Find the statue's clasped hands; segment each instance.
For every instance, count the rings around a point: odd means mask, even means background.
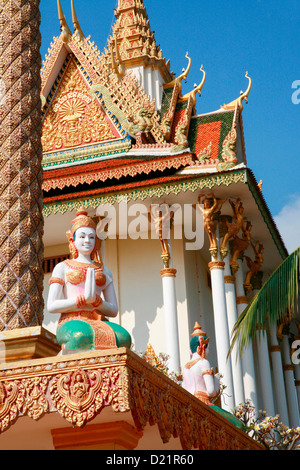
[[[93,304],[96,300],[96,289],[95,270],[92,268],[88,268],[87,270],[85,283],[84,294],[85,299],[87,304]]]
[[[84,295],[81,295],[77,297],[77,304],[78,308],[82,307],[84,305],[91,305],[94,307],[99,307],[102,303],[103,302],[101,297],[100,296],[96,294],[96,285],[95,272],[94,268],[88,268],[87,270],[84,291]]]

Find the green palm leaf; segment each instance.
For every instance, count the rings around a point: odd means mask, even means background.
[[[299,287],[300,265],[300,246],[295,251],[288,256],[271,275],[247,307],[239,317],[232,331],[232,341],[228,355],[232,352],[234,345],[238,342],[237,354],[241,355],[248,345],[250,340],[255,340],[257,328],[257,325],[261,325],[264,330],[268,324],[273,325],[284,318],[286,318],[287,312],[291,314],[294,306],[298,310]]]

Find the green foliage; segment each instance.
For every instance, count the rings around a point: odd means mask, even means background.
[[[294,306],[298,310],[299,288],[300,262],[300,246],[293,253],[289,255],[271,275],[253,299],[252,301],[239,317],[233,329],[232,336],[233,336],[229,354],[231,353],[234,345],[238,342],[239,346],[237,349],[238,354],[242,354],[251,339],[255,341],[255,334],[257,330],[257,325],[261,325],[263,329],[268,325],[275,325],[288,316],[292,316]]]

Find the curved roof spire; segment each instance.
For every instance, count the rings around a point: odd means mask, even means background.
[[[81,38],[79,39],[84,39],[84,35],[81,29],[77,16],[75,11],[74,0],[71,0],[71,1],[72,19],[75,31],[74,32]]]
[[[71,31],[69,28],[67,23],[62,9],[61,2],[60,0],[57,0],[58,16],[60,22],[61,36],[63,42],[68,42],[69,39],[72,35]]]
[[[220,107],[226,110],[233,109],[235,109],[237,105],[238,106],[241,112],[243,109],[243,105],[242,103],[244,99],[248,104],[248,98],[251,88],[252,84],[252,80],[248,75],[248,70],[245,75],[245,76],[249,81],[248,87],[246,91],[247,92],[241,92],[241,95],[235,100],[228,104],[224,104],[224,105]]]
[[[199,85],[195,85],[193,90],[185,95],[179,100],[182,101],[189,99],[191,96],[193,99],[195,105],[196,103],[196,96],[197,92],[201,97],[201,91],[205,83],[206,79],[206,73],[204,69],[202,64],[200,70],[203,74],[203,77],[201,82]]]
[[[180,89],[180,93],[182,89],[182,80],[186,81],[191,68],[191,63],[192,63],[191,59],[188,54],[188,51],[185,56],[188,60],[188,64],[187,68],[182,70],[182,74],[170,82],[169,81],[166,85],[168,88],[175,85],[175,83],[178,83]]]

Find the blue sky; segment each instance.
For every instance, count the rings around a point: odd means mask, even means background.
[[[248,104],[244,104],[243,119],[248,167],[253,171],[258,181],[263,179],[263,193],[267,203],[290,250],[300,245],[300,198],[299,175],[300,139],[300,104],[293,103],[292,95],[300,101],[300,94],[291,86],[298,81],[300,90],[300,0],[193,0],[189,1],[169,0],[144,0],[152,29],[166,59],[170,59],[172,69],[178,76],[187,64],[185,56],[187,50],[192,60],[192,68],[183,91],[188,92],[203,78],[200,69],[202,63],[207,75],[201,98],[197,100],[197,112],[201,114],[219,109],[220,105],[227,103],[238,97],[241,90],[245,90],[248,84],[245,74],[247,70],[253,82]],[[114,10],[117,6],[117,0],[75,0],[76,12],[85,36],[90,35],[101,51],[105,47],[114,21]],[[56,0],[41,0],[42,59],[46,53],[53,36],[59,35]],[[72,26],[69,0],[61,0],[64,12],[70,27]]]

